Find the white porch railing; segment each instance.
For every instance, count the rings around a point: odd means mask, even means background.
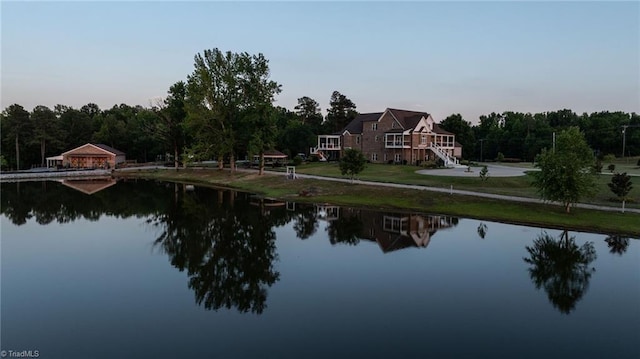
[[[443,160],[446,167],[454,168],[455,167],[464,167],[459,164],[459,160],[455,157],[450,155],[439,146],[435,143],[431,143],[430,148],[434,154],[436,154],[439,158]]]

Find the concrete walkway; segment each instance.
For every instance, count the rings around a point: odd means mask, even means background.
[[[463,195],[502,200],[506,201],[526,203],[563,205],[562,204],[551,202],[545,202],[539,199],[533,198],[503,195],[486,193],[463,190],[458,190],[451,187],[449,189],[436,187],[390,183],[355,180],[354,183],[376,186],[420,190],[444,193]],[[620,212],[621,208],[579,203],[573,207],[614,212]],[[306,178],[347,183],[351,183],[349,179],[327,177],[312,175],[296,174],[298,178]],[[640,214],[640,209],[626,208],[625,212],[637,213]],[[284,174],[280,172],[267,171],[272,174]]]
[[[471,167],[471,172],[466,168],[457,168],[435,169],[418,170],[416,173],[424,175],[437,176],[447,176],[470,177],[478,177],[482,167]],[[488,174],[489,177],[516,177],[525,175],[525,171],[540,171],[536,168],[527,168],[487,164]]]
[[[471,196],[501,200],[513,202],[541,204],[549,204],[550,202],[545,202],[539,199],[533,198],[503,195],[486,193],[455,189],[451,187],[447,188],[390,183],[355,180],[354,183],[376,186],[419,190],[436,192]],[[297,178],[305,178],[346,183],[350,183],[350,179],[329,177],[296,173]],[[620,212],[622,208],[578,203],[573,207],[614,212]],[[172,169],[172,168],[152,166],[141,168],[135,168],[119,169],[115,171],[145,169]],[[256,169],[237,168],[236,171],[241,172],[246,172],[257,173]],[[265,173],[276,175],[287,176],[284,172],[273,171],[265,170]],[[636,213],[640,214],[640,209],[627,208],[624,212]],[[498,166],[504,168],[505,172],[514,167],[502,166]],[[514,168],[521,171],[531,169]],[[551,204],[560,205],[562,204],[551,202]],[[465,169],[450,169],[453,170],[460,170],[465,171]],[[446,170],[434,170],[437,171],[448,171]]]

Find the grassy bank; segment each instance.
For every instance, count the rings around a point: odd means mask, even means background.
[[[559,228],[600,232],[629,234],[636,236],[640,236],[640,214],[626,214],[579,209],[574,209],[574,213],[565,214],[560,206],[508,202],[475,197],[425,191],[333,182],[309,179],[288,180],[282,175],[269,175],[259,176],[253,172],[237,172],[232,174],[228,171],[187,169],[178,171],[168,170],[159,170],[124,172],[117,172],[115,176],[143,178],[230,187],[260,194],[270,197],[299,202],[313,202],[372,207],[377,208],[388,208],[454,215],[464,217]],[[301,192],[311,193],[311,196],[299,196]],[[393,182],[406,183],[401,181]]]

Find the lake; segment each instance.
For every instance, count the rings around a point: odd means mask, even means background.
[[[640,240],[618,236],[529,227],[438,215],[280,202],[231,191],[155,181],[100,179],[1,183],[1,349],[7,353],[26,352],[44,358],[458,358],[640,358]]]

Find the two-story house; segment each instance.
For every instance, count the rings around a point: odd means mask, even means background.
[[[455,141],[455,134],[446,131],[439,127],[428,113],[387,108],[383,113],[372,113],[360,114],[339,133],[328,135],[319,135],[317,147],[311,149],[311,154],[317,154],[322,159],[337,160],[345,149],[355,148],[361,151],[373,163],[391,163],[418,164],[426,160],[442,159],[447,167],[459,166],[459,159],[462,153],[462,146]]]

